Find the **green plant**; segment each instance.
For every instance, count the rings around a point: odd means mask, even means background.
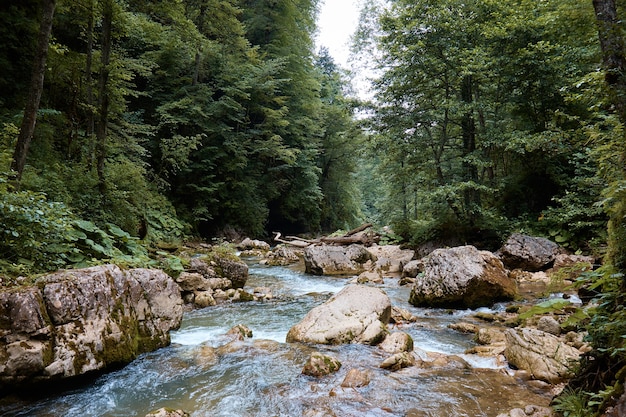
[[[575,390],[568,387],[559,395],[553,399],[552,408],[563,417],[589,417],[593,415],[587,405],[589,398],[589,394],[580,390]]]

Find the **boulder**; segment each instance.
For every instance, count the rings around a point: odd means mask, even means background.
[[[401,273],[405,264],[407,264],[413,259],[415,252],[409,249],[403,249],[398,245],[372,245],[366,249],[371,253],[373,259],[376,259],[375,266],[376,269],[390,273]]]
[[[226,257],[218,257],[215,261],[217,267],[221,272],[220,276],[231,281],[233,288],[243,288],[248,278],[248,267],[246,263],[238,259],[233,259]]]
[[[409,302],[415,306],[453,308],[474,308],[491,305],[496,302],[513,299],[517,293],[517,287],[515,281],[509,277],[500,260],[489,251],[480,251],[473,246],[468,245],[447,249],[438,249],[432,252],[424,261],[424,273],[417,276],[410,295]]]
[[[561,327],[559,322],[554,318],[550,316],[542,316],[537,322],[537,329],[553,335],[558,336],[561,334]]]
[[[415,366],[416,362],[415,358],[412,353],[408,352],[401,352],[393,355],[383,361],[379,366],[380,368],[387,369],[392,371],[396,371],[406,367]]]
[[[373,345],[382,341],[387,333],[386,325],[389,321],[391,312],[391,304],[389,298],[382,289],[355,284],[345,287],[323,304],[312,309],[301,321],[290,329],[286,338],[286,342],[299,342],[325,344],[361,343]]]
[[[357,277],[356,282],[360,284],[372,283],[373,284],[385,284],[380,270],[374,271],[364,271]]]
[[[180,327],[183,311],[180,290],[172,278],[160,270],[140,269],[122,270],[113,264],[89,268],[57,272],[39,279],[37,287],[24,287],[0,292],[0,377],[0,388],[20,383],[43,382],[74,377],[93,371],[98,371],[134,360],[138,355],[170,344],[169,331]]]
[[[556,336],[539,330],[528,328],[510,329],[505,331],[507,345],[504,354],[510,365],[529,372],[533,378],[553,384],[560,382],[571,375],[571,366],[580,359],[580,351],[564,343]]]
[[[364,270],[364,265],[368,260],[375,260],[369,251],[362,245],[353,244],[348,246],[335,246],[323,244],[307,246],[304,250],[304,260],[306,272],[315,275],[337,275],[358,274]]]
[[[528,236],[522,234],[516,233],[511,235],[497,253],[506,267],[510,269],[520,269],[533,272],[548,268],[554,261],[556,256],[559,252],[559,246],[555,243],[545,238]]]
[[[402,278],[415,278],[421,272],[423,272],[424,265],[422,259],[418,260],[412,260],[407,263],[403,265],[402,274]]]
[[[255,240],[248,238],[244,238],[236,247],[241,250],[253,250],[268,251],[270,250],[270,246],[267,242],[259,240]]]
[[[297,263],[303,258],[303,249],[282,244],[275,247],[272,251],[267,254],[266,259],[263,263],[266,263],[270,265],[288,265],[292,264]]]
[[[404,352],[409,352],[413,351],[414,345],[413,340],[410,335],[404,332],[395,332],[388,335],[379,346],[385,352],[394,354]]]
[[[318,352],[313,352],[303,367],[302,374],[317,377],[325,376],[338,371],[341,367],[341,363],[335,357]]]

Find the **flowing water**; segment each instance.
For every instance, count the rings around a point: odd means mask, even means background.
[[[397,329],[408,333],[414,338],[415,346],[427,351],[458,355],[469,363],[471,367],[455,366],[428,369],[413,367],[394,372],[377,367],[387,355],[378,348],[354,344],[339,346],[311,346],[284,343],[286,334],[310,309],[322,303],[346,284],[350,278],[324,277],[306,275],[296,268],[262,266],[251,261],[249,278],[246,289],[262,286],[271,288],[275,298],[269,301],[221,305],[186,313],[181,328],[173,333],[171,346],[143,355],[125,367],[102,376],[83,387],[42,398],[25,400],[17,398],[0,406],[0,416],[74,417],[97,416],[141,417],[161,407],[186,410],[194,417],[207,416],[237,417],[242,416],[372,416],[495,417],[501,412],[529,404],[545,405],[549,400],[545,393],[535,392],[493,360],[463,353],[474,344],[471,337],[448,329],[447,325],[473,312],[414,308],[407,303],[410,288],[397,286],[397,280],[389,279],[383,287],[395,305],[408,310],[420,319],[415,323],[399,325]],[[331,353],[344,364],[337,373],[319,379],[301,375],[301,369],[313,350]],[[340,384],[350,368],[367,370],[372,382],[363,388],[342,388]],[[253,338],[234,342],[224,335],[230,328],[241,323],[253,330]]]

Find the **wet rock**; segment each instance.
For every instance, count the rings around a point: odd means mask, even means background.
[[[554,416],[554,415],[551,409],[547,407],[538,406],[534,405],[527,405],[524,409],[520,408],[516,408],[506,413],[501,413],[496,417],[550,417]]]
[[[263,300],[270,300],[274,298],[273,295],[271,288],[267,287],[255,287],[253,290],[253,294],[256,299]]]
[[[325,376],[338,371],[341,367],[341,363],[335,357],[318,352],[313,352],[303,367],[302,374],[315,377]]]
[[[365,263],[373,258],[364,246],[355,244],[347,246],[335,246],[323,244],[309,246],[304,249],[304,260],[306,272],[315,275],[332,275],[357,274],[363,271]]]
[[[414,356],[409,352],[401,352],[397,353],[386,359],[379,365],[380,368],[387,369],[392,371],[396,371],[407,367],[414,366],[416,362]]]
[[[400,324],[408,322],[417,322],[417,317],[407,310],[393,305],[391,313],[390,323],[396,324]]]
[[[254,296],[240,288],[238,288],[229,293],[229,296],[232,302],[247,302],[254,301]]]
[[[238,324],[230,329],[227,333],[228,336],[232,336],[233,337],[237,340],[243,340],[246,338],[250,338],[254,335],[253,334],[252,330],[248,327],[242,324]]]
[[[389,321],[391,312],[391,305],[389,297],[381,289],[355,284],[345,287],[323,304],[314,308],[297,324],[290,329],[286,338],[287,342],[299,342],[325,344],[361,343],[374,345],[381,342],[387,333],[386,326]]]
[[[515,269],[517,268],[528,271],[537,271],[548,268],[559,252],[559,246],[555,243],[545,238],[535,237],[516,233],[511,235],[501,248],[497,252],[504,264],[510,269]]]
[[[465,322],[458,322],[456,323],[452,323],[448,325],[448,328],[458,331],[462,333],[477,333],[478,331],[478,326],[474,324]]]
[[[521,329],[507,329],[505,333],[507,345],[504,353],[508,363],[519,369],[526,370],[531,373],[532,378],[554,384],[562,381],[571,375],[571,366],[580,358],[580,351],[566,344],[554,335],[535,329],[523,328]]]
[[[452,308],[474,308],[491,305],[498,301],[511,300],[517,293],[516,282],[508,276],[500,260],[490,252],[480,251],[472,246],[462,246],[454,248],[434,250],[424,261],[424,274],[418,275],[411,291],[409,302],[416,306]]]
[[[404,332],[395,332],[388,335],[379,346],[385,352],[393,354],[403,352],[409,352],[413,351],[414,344],[412,339],[410,335]]]
[[[354,388],[367,386],[371,381],[371,377],[370,372],[357,369],[353,368],[348,371],[342,383],[341,382],[341,387],[348,388]]]
[[[189,413],[182,410],[175,410],[167,408],[161,408],[157,410],[149,413],[144,417],[190,417]]]
[[[183,310],[179,287],[173,279],[160,270],[139,269],[123,270],[113,264],[89,268],[57,272],[40,278],[37,287],[26,287],[0,292],[0,331],[3,336],[0,340],[0,388],[18,383],[45,382],[52,379],[71,378],[91,371],[104,370],[113,365],[130,362],[140,354],[170,344],[169,331],[178,328],[182,319]]]

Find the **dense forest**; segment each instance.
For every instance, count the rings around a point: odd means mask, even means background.
[[[588,328],[593,349],[576,378],[554,404],[565,415],[594,415],[622,392],[626,371],[626,313],[621,309],[626,293],[625,164],[626,66],[622,0],[397,0],[363,2],[360,24],[353,41],[355,68],[374,64],[373,99],[359,99],[350,86],[350,72],[336,65],[326,49],[314,47],[318,0],[3,0],[0,8],[0,271],[5,283],[20,275],[112,261],[127,265],[155,265],[155,252],[172,268],[177,261],[160,250],[186,239],[210,239],[240,236],[270,238],[274,231],[315,234],[354,227],[364,221],[392,228],[387,237],[411,246],[433,241],[448,244],[460,242],[493,249],[513,230],[544,236],[573,251],[594,254],[603,266],[576,283],[598,294],[598,306]]]

